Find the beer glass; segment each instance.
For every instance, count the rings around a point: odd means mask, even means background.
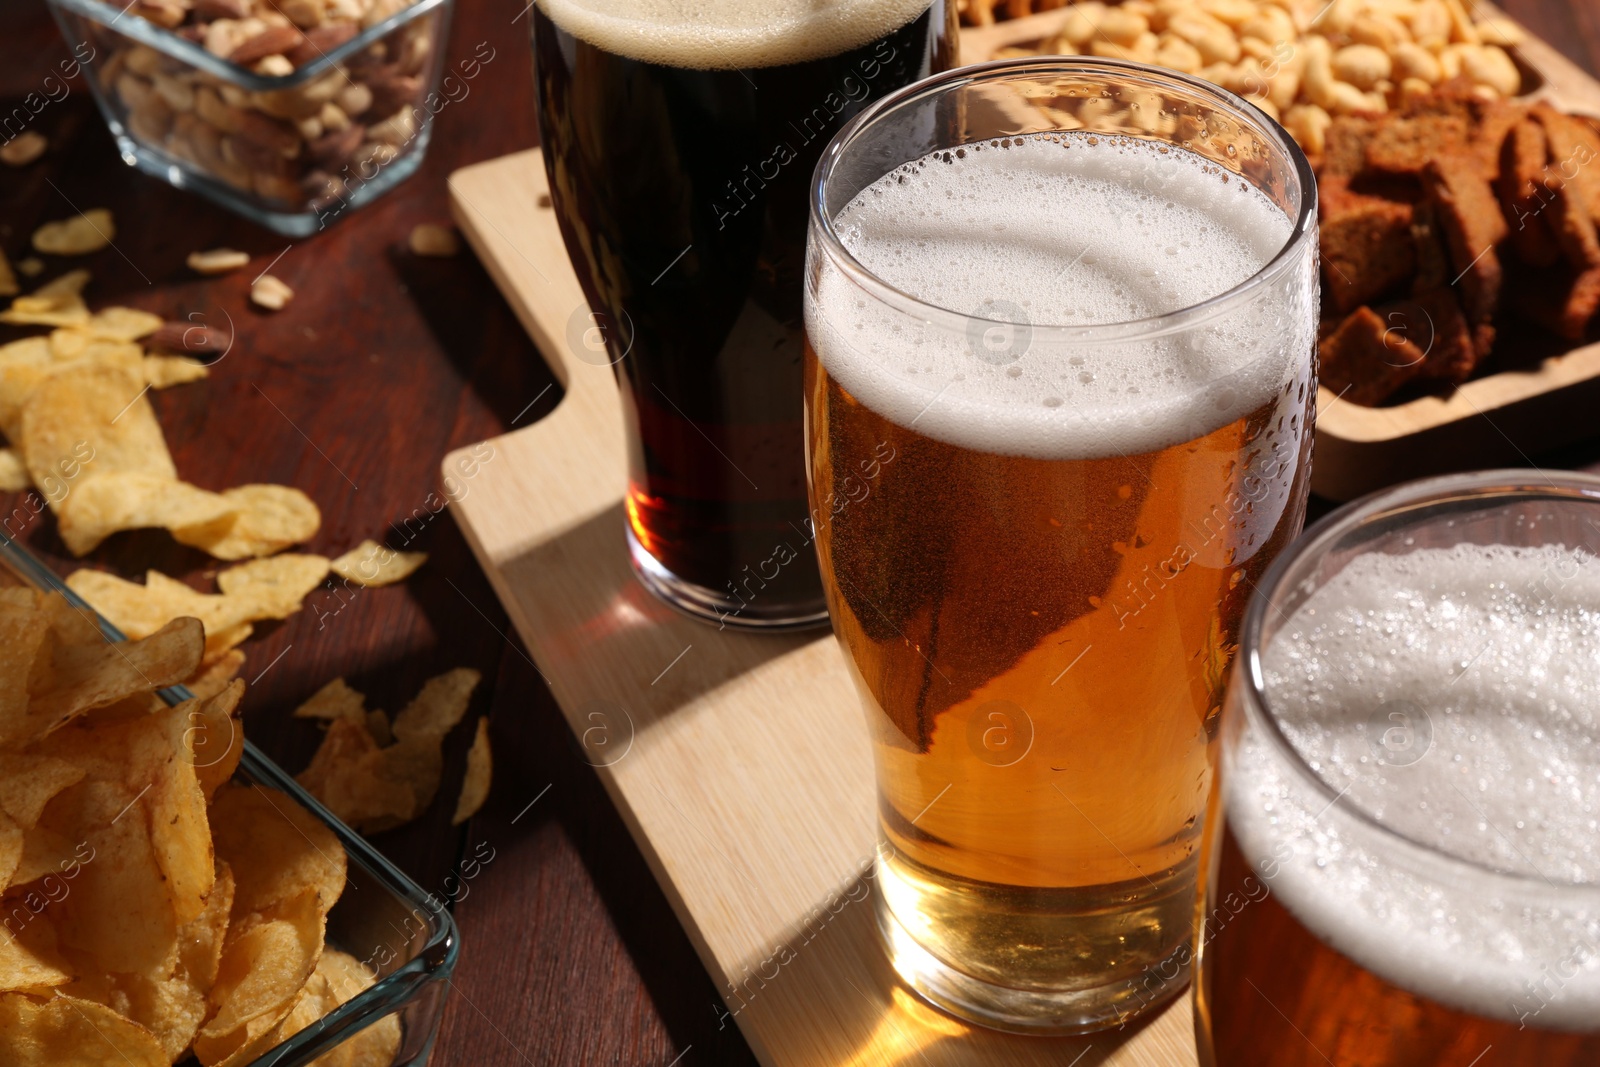
[[[849,118],[886,93],[955,64],[955,0],[713,0],[695,5],[629,0],[538,0],[531,15],[540,134],[553,207],[588,307],[574,309],[565,340],[579,361],[614,369],[622,396],[629,463],[624,519],[635,574],[670,605],[722,626],[777,628],[818,625],[827,618],[808,527],[801,421],[801,301],[808,181],[822,149]]]
[[[957,1015],[999,1028],[1063,1034],[1116,1025],[1169,999],[1186,985],[1201,819],[1210,784],[1210,746],[1248,594],[1268,563],[1302,525],[1312,433],[1317,286],[1314,182],[1303,155],[1277,126],[1238,98],[1194,78],[1128,63],[1077,57],[992,63],[937,76],[888,98],[849,124],[824,154],[814,182],[807,272],[805,392],[812,518],[832,620],[867,711],[875,750],[881,837],[875,869],[877,920],[893,965],[914,990]]]
[[[1251,602],[1222,729],[1219,782],[1206,832],[1208,867],[1198,930],[1197,1029],[1203,1062],[1221,1067],[1360,1065],[1364,1067],[1562,1066],[1600,1063],[1600,579],[1600,478],[1522,470],[1441,477],[1382,492],[1331,515],[1278,561]]]

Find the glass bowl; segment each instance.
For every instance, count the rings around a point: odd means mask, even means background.
[[[192,12],[251,11],[251,0],[132,0],[123,8],[94,0],[48,0],[54,16],[96,99],[126,163],[182,189],[191,189],[287,237],[306,237],[410,177],[423,160],[435,115],[450,101],[438,93],[452,0],[325,0],[282,0],[267,7],[269,22],[257,17],[194,19]],[[154,18],[189,19],[169,29],[142,16],[140,10]],[[301,30],[283,12],[323,23]]]
[[[327,943],[365,961],[379,976],[375,984],[281,1044],[262,1053],[249,1067],[307,1067],[361,1030],[390,1014],[397,1016],[403,1037],[391,1067],[424,1067],[432,1050],[448,985],[459,954],[459,939],[454,921],[440,900],[424,890],[329,812],[291,777],[247,740],[235,780],[259,784],[284,792],[324,822],[340,840],[349,859],[347,888],[327,917]],[[4,534],[0,532],[0,587],[17,582],[42,590],[58,592],[82,612],[94,611],[50,570]],[[159,692],[168,704],[178,704],[192,695],[183,686],[175,686]],[[100,628],[109,641],[122,641],[124,636],[96,613]]]

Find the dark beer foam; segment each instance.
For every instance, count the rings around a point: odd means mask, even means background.
[[[1202,327],[1112,344],[1088,342],[1078,327],[1143,320],[1191,307],[1249,280],[1285,246],[1293,222],[1257,189],[1193,153],[1151,141],[1054,133],[978,143],[907,164],[866,188],[834,220],[841,243],[874,275],[922,302],[970,316],[967,322],[927,324],[882,304],[825,261],[807,309],[809,335],[828,373],[860,400],[894,422],[964,448],[1043,458],[1088,458],[1147,452],[1202,436],[1266,405],[1307,374],[1316,293],[1308,261],[1269,290],[1211,316]]]
[[[1286,768],[1265,738],[1247,731],[1227,780],[1229,826],[1268,889],[1324,942],[1401,987],[1477,1014],[1544,1027],[1588,1029],[1600,1018],[1600,647],[1600,559],[1580,549],[1472,545],[1360,556],[1303,603],[1263,651],[1262,666],[1269,700],[1293,745],[1328,785],[1382,823],[1441,852],[1527,879],[1525,891],[1457,868],[1426,875],[1403,846],[1374,849],[1375,832],[1351,821]]]
[[[774,67],[837,55],[870,43],[911,22],[929,8],[931,0],[712,0],[538,0],[541,10],[563,30],[605,51],[637,60],[672,67],[702,70],[726,70]]]

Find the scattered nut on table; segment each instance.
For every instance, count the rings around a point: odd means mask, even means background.
[[[37,131],[27,130],[12,138],[0,146],[0,162],[15,167],[25,166],[35,161],[44,153],[48,146],[48,140]]]
[[[187,266],[197,273],[204,275],[220,275],[243,267],[248,264],[250,257],[246,252],[225,248],[191,252],[186,260]]]
[[[36,277],[44,271],[45,267],[44,262],[36,257],[30,256],[16,262],[16,269],[26,277]]]
[[[42,225],[32,235],[32,246],[38,252],[57,255],[85,255],[107,247],[114,240],[115,230],[111,212],[104,208],[95,208],[81,214]]]
[[[422,223],[414,227],[409,236],[409,248],[415,254],[421,256],[448,257],[456,255],[460,249],[460,242],[454,228],[431,223]]]
[[[285,307],[294,296],[293,290],[281,280],[271,274],[264,274],[251,285],[250,297],[253,303],[268,310],[277,311]]]

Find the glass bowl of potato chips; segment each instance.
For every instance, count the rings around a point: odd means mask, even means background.
[[[140,640],[126,640],[40,563],[0,533],[0,924],[0,1062],[10,1067],[103,1063],[142,1067],[199,1064],[205,1067],[420,1067],[428,1060],[459,943],[446,908],[339,821],[244,738],[237,712],[244,682],[205,681],[203,626],[183,617]]]

